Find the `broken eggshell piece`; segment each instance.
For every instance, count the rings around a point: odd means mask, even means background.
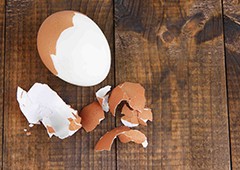
[[[116,109],[119,104],[123,101],[126,101],[133,110],[135,110],[140,111],[144,109],[146,101],[145,94],[145,90],[141,85],[137,83],[126,82],[124,83],[119,85],[113,89],[109,98],[109,102],[110,112],[115,116]]]
[[[115,138],[120,134],[126,131],[128,131],[131,129],[125,126],[121,126],[119,127],[118,127],[110,131],[103,135],[97,143],[95,147],[95,151],[101,151],[105,150],[110,151],[111,149],[112,144]]]
[[[84,86],[92,86],[97,84],[103,81],[109,73],[111,61],[111,55],[109,46],[107,41],[104,35],[100,29],[95,22],[85,15],[81,13],[74,11],[62,11],[53,14],[46,19],[42,24],[39,30],[37,38],[37,46],[39,54],[42,60],[45,65],[52,73],[65,81],[75,85]]]
[[[102,107],[102,109],[106,112],[110,111],[109,110],[109,106],[108,102],[109,96],[108,92],[109,93],[111,89],[111,86],[108,85],[100,89],[96,92],[96,97],[99,103]]]
[[[152,112],[150,108],[144,108],[142,111],[138,112],[138,118],[142,121],[146,123],[148,120],[151,121],[153,120],[153,116]]]
[[[22,88],[18,87],[17,92],[17,100],[19,104],[21,110],[24,115],[30,124],[38,124],[41,122],[45,126],[50,137],[54,135],[62,139],[63,139],[74,134],[77,130],[81,128],[81,119],[78,115],[77,111],[73,109],[62,100],[55,91],[52,90],[49,86],[45,84],[35,83],[28,92],[24,91]]]
[[[111,86],[108,85],[98,90],[95,94],[98,102],[94,102],[86,106],[81,110],[80,115],[82,119],[82,125],[86,132],[89,132],[95,129],[98,124],[105,118],[104,113],[104,111],[107,112],[109,111],[108,99],[110,90],[111,90]]]
[[[136,110],[132,110],[125,104],[123,107],[121,113],[125,116],[121,117],[121,122],[126,126],[130,127],[134,127],[139,125],[138,116],[138,112]]]
[[[125,116],[121,117],[121,121],[125,126],[132,127],[138,126],[140,124],[145,126],[148,124],[146,123],[149,119],[149,121],[152,121],[152,114],[151,109],[148,108],[144,108],[140,113],[139,111],[130,109],[126,104],[123,107],[121,113]]]
[[[148,144],[147,139],[147,137],[141,132],[137,130],[128,130],[130,131],[126,131],[118,136],[120,141],[123,143],[134,142],[138,144],[142,144],[143,147],[146,148]]]
[[[83,128],[87,131],[85,132],[89,132],[95,129],[98,124],[105,118],[104,113],[101,106],[100,105],[97,101],[94,102],[84,107],[80,112],[80,116],[82,119],[82,123],[81,121]]]
[[[141,144],[144,146],[142,147],[147,147],[147,145],[148,145],[146,136],[141,132],[137,130],[132,130],[128,127],[124,126],[120,126],[108,132],[104,135],[102,136],[98,142],[95,147],[95,151],[101,151],[105,150],[110,151],[111,149],[112,144],[115,138],[118,136],[121,142],[126,143],[131,141],[137,143],[137,144]]]

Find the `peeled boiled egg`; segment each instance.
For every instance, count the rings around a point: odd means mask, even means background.
[[[96,23],[84,14],[74,11],[63,11],[52,14],[48,17],[42,24],[39,30],[37,40],[37,46],[39,54],[42,60],[45,65],[52,73],[60,78],[65,81],[69,83],[81,86],[92,86],[98,84],[104,80],[108,74],[110,69],[111,61],[111,55],[109,45],[103,33]]]

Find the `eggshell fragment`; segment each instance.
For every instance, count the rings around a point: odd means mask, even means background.
[[[98,102],[94,102],[86,106],[82,109],[80,113],[80,117],[82,118],[82,123],[81,121],[83,128],[87,131],[85,132],[89,132],[95,129],[98,124],[105,118],[104,114],[104,110],[103,112],[102,108]]]
[[[29,124],[29,126],[31,129],[34,125],[35,124]]]
[[[95,151],[101,151],[105,150],[110,151],[111,147],[112,144],[114,139],[118,136],[121,142],[126,143],[131,141],[137,143],[137,144],[141,144],[144,146],[142,147],[147,147],[147,145],[148,145],[146,136],[141,132],[137,130],[132,130],[129,128],[125,126],[120,126],[108,132],[104,135],[102,136],[98,142],[95,147]]]
[[[146,120],[141,120],[143,119],[138,118],[139,125],[140,124],[144,126],[148,126],[147,125],[146,121],[147,122]]]
[[[139,125],[139,122],[137,117],[135,117],[135,116],[130,118],[126,116],[123,116],[121,119],[121,121],[125,126],[130,127],[135,127]]]
[[[118,136],[120,141],[124,143],[127,143],[131,141],[136,143],[138,144],[142,144],[144,148],[146,148],[148,144],[147,139],[147,137],[141,132],[137,130],[128,130],[130,131],[126,131]]]
[[[111,86],[107,85],[109,86],[106,86],[100,89],[96,92],[96,97],[99,103],[102,107],[102,109],[106,112],[110,111],[109,110],[109,106],[108,101],[109,96],[108,92],[111,90]]]
[[[110,95],[109,100],[109,104],[110,112],[111,112],[114,117],[115,115],[116,109],[119,104],[123,101],[127,101],[128,100],[128,96],[122,91],[122,89],[118,86],[114,88]]]
[[[135,110],[140,111],[144,109],[146,101],[145,94],[145,90],[141,85],[137,83],[126,82],[124,83],[119,85],[113,89],[109,98],[109,102],[110,112],[115,116],[116,109],[119,104],[123,101],[126,101],[133,110]]]
[[[138,111],[134,110],[132,110],[126,105],[124,105],[122,109],[122,114],[124,114],[123,118],[122,116],[121,118],[121,122],[126,126],[130,127],[134,127],[139,125],[138,116]]]
[[[75,85],[84,86],[92,86],[97,84],[101,82],[105,79],[109,72],[111,63],[111,55],[109,46],[107,41],[104,35],[100,29],[95,22],[85,15],[81,13],[74,11],[62,11],[53,14],[46,19],[42,24],[39,30],[37,40],[37,46],[39,54],[43,62],[46,66],[52,73],[65,81]]]
[[[122,109],[122,114],[125,116],[121,117],[121,121],[125,126],[132,127],[138,126],[140,124],[145,126],[148,124],[146,123],[148,120],[152,121],[152,114],[151,109],[147,108],[145,108],[139,112],[140,111],[130,109],[127,105],[124,105]]]
[[[150,108],[145,108],[139,112],[138,111],[138,115],[139,119],[140,119],[145,122],[149,121],[147,120],[152,121],[153,119],[153,117],[152,112]]]
[[[17,100],[19,103],[20,108],[22,112],[30,124],[38,124],[41,122],[45,126],[50,137],[54,135],[62,139],[63,139],[74,134],[77,130],[81,128],[81,119],[78,115],[77,111],[73,109],[62,100],[49,86],[45,84],[35,83],[28,92],[24,91],[22,88],[18,87],[17,92]]]
[[[112,144],[114,140],[118,135],[130,130],[131,129],[125,126],[121,126],[119,127],[118,127],[108,132],[100,138],[100,139],[97,143],[95,147],[95,151],[101,151],[105,150],[110,151],[111,149]]]

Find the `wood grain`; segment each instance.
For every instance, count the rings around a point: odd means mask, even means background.
[[[5,83],[4,120],[4,148],[3,169],[10,169],[67,169],[114,169],[116,165],[115,160],[115,151],[114,146],[111,152],[94,153],[93,148],[100,137],[108,130],[112,129],[116,121],[108,116],[98,128],[93,132],[88,134],[82,129],[76,134],[64,140],[61,140],[55,137],[49,139],[43,126],[34,126],[31,130],[32,135],[26,136],[23,129],[28,127],[27,121],[20,111],[16,99],[16,89],[18,85],[27,90],[36,82],[46,83],[56,91],[64,100],[75,108],[80,110],[85,105],[94,100],[94,93],[98,88],[108,84],[113,85],[114,81],[114,75],[113,64],[110,74],[104,82],[97,86],[89,88],[76,87],[67,83],[52,75],[41,62],[36,47],[36,39],[38,28],[47,16],[57,11],[68,9],[76,10],[86,14],[94,20],[101,28],[105,34],[112,49],[113,46],[113,12],[112,3],[110,0],[92,1],[84,0],[80,1],[58,0],[45,1],[35,0],[25,0],[21,1],[13,0],[8,0],[6,6],[6,44]]]
[[[240,145],[239,140],[240,119],[239,115],[240,105],[239,81],[240,67],[239,49],[240,15],[240,6],[237,0],[224,0],[224,21],[229,107],[232,165],[230,163],[230,155],[226,93],[222,12],[220,0],[186,1],[182,0],[178,1],[152,0],[147,1],[131,0],[102,0],[98,1],[78,0],[52,0],[48,1],[32,0],[9,0],[5,2],[0,0],[0,64],[0,106],[1,110],[0,123],[2,134],[0,138],[0,151],[1,169],[123,169],[227,169],[231,166],[235,169],[240,169]],[[94,92],[99,88],[107,84],[115,85],[125,81],[139,82],[146,88],[147,106],[153,108],[154,116],[154,121],[146,126],[137,128],[147,135],[149,144],[147,150],[133,143],[123,144],[119,142],[114,143],[110,152],[95,153],[93,149],[95,144],[102,135],[113,128],[115,124],[120,125],[120,113],[116,120],[109,115],[94,132],[88,134],[82,129],[75,135],[62,141],[56,138],[49,139],[44,128],[40,126],[34,126],[31,130],[32,135],[26,136],[23,129],[28,127],[27,121],[21,113],[16,100],[16,87],[20,86],[27,90],[36,82],[47,83],[68,103],[79,110],[85,105],[94,100]],[[110,74],[104,82],[97,86],[89,88],[77,87],[64,82],[51,74],[42,63],[38,55],[36,47],[36,39],[38,28],[47,16],[53,13],[65,9],[73,9],[88,15],[98,24],[105,34],[112,49],[112,66]],[[113,19],[113,9],[116,13]]]
[[[2,133],[4,129],[3,130],[3,125],[4,101],[4,60],[5,56],[4,51],[4,47],[5,29],[5,2],[4,0],[0,0],[0,36],[1,34],[0,41],[0,115],[0,129],[1,133],[0,138],[0,147],[1,145],[0,152],[0,166],[2,170],[2,157],[3,153],[2,146],[3,133]]]
[[[202,1],[162,1],[152,0],[148,1],[126,0],[115,0],[115,64],[116,84],[126,81],[140,82],[146,89],[146,95],[148,100],[147,105],[153,109],[154,115],[154,119],[153,123],[149,123],[148,127],[139,127],[148,136],[149,146],[145,149],[132,143],[128,144],[117,143],[117,169],[124,169],[229,169],[230,165],[230,154],[228,136],[228,116],[227,111],[225,69],[224,57],[222,12],[220,0]],[[119,117],[116,124],[120,125]]]
[[[232,169],[240,169],[240,135],[239,137],[240,131],[240,89],[239,91],[240,83],[240,45],[239,47],[240,41],[240,5],[239,1],[233,0],[225,0],[223,5],[224,9],[224,19],[225,45],[227,72],[228,95],[230,126],[231,147],[232,165]]]

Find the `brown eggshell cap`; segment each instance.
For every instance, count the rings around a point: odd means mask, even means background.
[[[137,130],[130,130],[128,131],[127,131],[123,133],[118,136],[120,141],[124,143],[127,143],[131,141],[137,143],[137,144],[141,144],[145,141],[146,141],[147,138],[146,137],[143,133]]]
[[[73,18],[75,11],[60,11],[62,12],[57,12],[49,16],[42,24],[38,32],[37,41],[37,46],[39,54],[43,62],[46,66],[54,75],[58,74],[55,68],[52,60],[50,55],[52,54],[56,55],[56,44],[59,37],[62,32],[66,29],[73,26],[72,18]]]
[[[95,151],[101,151],[105,150],[110,151],[112,143],[113,143],[113,141],[118,135],[130,130],[131,129],[125,126],[121,126],[119,127],[118,127],[108,132],[103,136],[100,139],[97,143],[95,147]]]
[[[118,105],[123,101],[127,101],[129,105],[133,110],[137,110],[139,111],[143,110],[146,102],[145,94],[145,90],[141,85],[137,83],[125,82],[126,83],[121,84],[114,88],[110,96],[109,101],[110,112],[115,116],[115,112]]]
[[[86,106],[81,110],[80,114],[81,120],[82,118],[81,124],[82,122],[82,127],[87,131],[85,132],[89,132],[95,129],[98,124],[100,124],[100,121],[104,119],[105,118],[103,109],[102,108],[99,103],[95,101],[95,102],[92,103]]]

